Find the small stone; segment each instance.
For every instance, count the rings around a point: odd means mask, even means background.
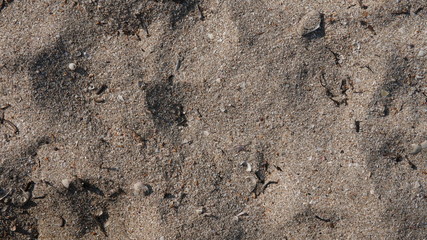
[[[411,144],[411,148],[410,152],[411,154],[415,154],[419,153],[422,149],[421,145],[417,144]]]
[[[75,71],[77,67],[75,63],[70,63],[68,66],[68,67],[71,71]]]
[[[63,179],[61,182],[64,187],[68,189],[69,188],[72,181],[73,180],[67,179]]]
[[[210,135],[209,131],[203,131],[203,135],[205,136],[209,136]]]
[[[389,92],[384,90],[383,91],[382,89],[380,93],[381,97],[385,97],[389,95]]]
[[[239,164],[247,169],[244,169],[248,172],[251,172],[252,170],[251,164],[249,162],[245,161],[244,161]]]
[[[424,57],[427,53],[427,48],[424,48],[422,49],[418,52],[417,57]]]
[[[149,186],[149,185],[144,184],[141,182],[136,182],[133,186],[133,192],[135,196],[142,194],[145,196],[147,196],[151,194],[151,190]]]
[[[197,215],[198,214],[202,214],[206,212],[206,209],[203,207],[196,210]]]
[[[422,149],[427,149],[427,140],[425,141],[423,141],[420,145]]]
[[[212,40],[214,37],[215,36],[211,33],[209,33],[208,32],[207,37]]]
[[[96,97],[98,98],[94,98],[94,101],[97,103],[104,103],[105,101],[106,100],[100,97]]]
[[[234,217],[233,219],[236,221],[239,221],[242,216],[248,216],[248,213],[244,211],[242,212],[241,212],[235,216]]]
[[[104,215],[104,213],[102,209],[98,209],[95,213],[94,215],[97,217],[102,217],[100,216]]]
[[[4,213],[8,211],[9,207],[10,206],[6,205],[1,209],[1,213],[2,212]]]
[[[317,30],[321,27],[321,15],[318,11],[314,10],[313,10],[309,12],[301,19],[300,24],[298,30],[298,34],[302,36],[306,36],[313,32]]]
[[[59,227],[64,227],[66,223],[65,219],[62,217],[55,217],[54,222],[55,225]]]

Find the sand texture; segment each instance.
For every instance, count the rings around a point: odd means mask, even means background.
[[[427,2],[423,0],[156,0],[0,0],[0,239],[135,239],[150,240],[327,239],[427,239]]]

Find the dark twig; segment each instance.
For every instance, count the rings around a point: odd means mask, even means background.
[[[2,110],[0,110],[0,124],[3,124],[4,120],[4,111]]]
[[[268,182],[264,185],[262,189],[262,193],[264,193],[264,192],[269,185],[274,184],[278,184],[278,181],[270,181]]]
[[[3,120],[3,124],[7,125],[8,127],[14,131],[14,134],[19,134],[19,130],[16,125],[14,125],[11,121],[4,119]]]
[[[203,13],[203,9],[201,8],[199,4],[197,6],[200,16],[200,20],[204,21],[205,19],[205,17]]]
[[[315,214],[315,218],[316,218],[324,222],[331,222],[331,219],[327,219],[320,217],[316,215]]]

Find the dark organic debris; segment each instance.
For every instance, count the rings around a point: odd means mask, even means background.
[[[336,106],[339,106],[343,104],[346,105],[348,105],[347,100],[348,102],[348,99],[346,93],[347,89],[349,88],[346,81],[342,81],[341,89],[342,91],[341,95],[337,95],[333,94],[331,89],[327,86],[325,77],[324,75],[326,74],[322,73],[320,76],[320,83],[322,87],[324,87],[326,95],[326,96],[336,104]]]
[[[320,217],[316,215],[315,214],[315,218],[320,220],[324,222],[331,222],[331,219],[327,219]]]
[[[265,184],[264,185],[262,188],[262,193],[264,193],[264,192],[269,185],[274,184],[278,184],[278,181],[270,181]]]
[[[108,87],[106,84],[102,84],[100,88],[98,89],[96,93],[97,95],[101,95]]]
[[[355,129],[357,133],[360,132],[360,125],[361,121],[357,121],[356,119],[355,124]]]
[[[163,198],[166,199],[171,199],[175,198],[175,195],[174,195],[170,193],[165,193]]]
[[[10,121],[5,119],[5,115],[4,110],[10,107],[10,105],[9,104],[5,104],[0,107],[0,124],[3,125],[7,126],[8,128],[12,130],[14,134],[18,134],[19,132],[19,130],[17,126]]]
[[[359,3],[360,8],[365,9],[367,9],[369,7],[363,4],[363,0],[358,0],[358,5]]]
[[[421,7],[419,8],[413,12],[415,13],[413,14],[417,14],[423,10],[424,8]]]
[[[11,122],[11,121],[4,119],[3,118],[2,123],[7,126],[12,130],[14,134],[19,134],[19,130],[16,125]]]
[[[364,27],[370,31],[375,35],[376,35],[376,31],[374,29],[372,25],[367,22],[362,20],[361,22],[360,20],[360,24]]]

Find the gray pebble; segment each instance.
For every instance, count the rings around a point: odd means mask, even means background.
[[[427,48],[423,48],[418,52],[417,57],[424,57],[427,53]]]
[[[418,154],[422,149],[421,145],[417,144],[411,144],[410,154]]]
[[[64,179],[62,180],[61,181],[62,185],[66,188],[68,189],[69,188],[72,181],[73,180],[68,179]]]
[[[318,11],[314,10],[313,10],[309,12],[301,19],[298,30],[298,34],[302,36],[305,36],[317,30],[321,27],[321,15]]]
[[[145,196],[147,196],[151,194],[151,189],[149,185],[144,184],[141,182],[136,182],[132,187],[134,195],[137,196],[143,194]]]
[[[68,66],[68,67],[71,71],[75,71],[77,67],[75,63],[70,63]]]

